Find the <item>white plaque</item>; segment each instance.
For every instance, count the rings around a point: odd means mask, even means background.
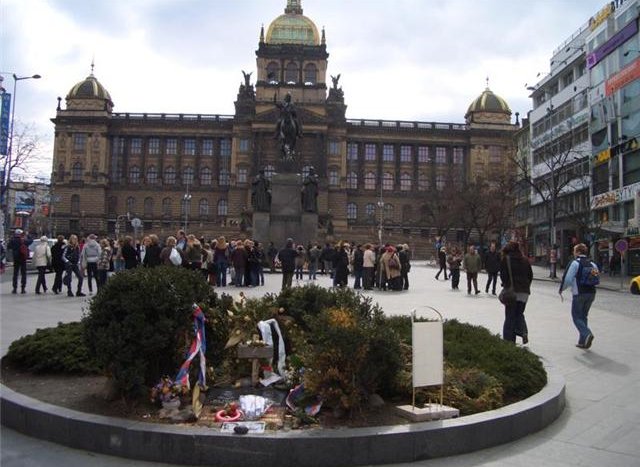
[[[443,384],[443,325],[442,321],[430,321],[428,322],[413,322],[412,329],[413,373],[413,387],[422,387]]]

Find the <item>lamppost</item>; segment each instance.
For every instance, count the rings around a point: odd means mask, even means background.
[[[184,220],[184,227],[185,235],[187,232],[188,222],[188,218],[190,206],[190,202],[192,198],[192,196],[189,192],[189,183],[187,183],[186,188],[187,188],[186,192],[183,196],[183,206],[185,219]]]
[[[14,82],[11,109],[11,121],[10,125],[8,146],[5,166],[7,170],[2,176],[7,178],[3,180],[4,184],[4,197],[8,196],[10,183],[11,173],[12,154],[14,133],[15,114],[15,110],[17,86],[18,81],[30,79],[40,79],[42,75],[36,74],[30,76],[20,77],[13,73],[12,75]],[[3,199],[4,205],[4,223],[8,222],[8,200]]]

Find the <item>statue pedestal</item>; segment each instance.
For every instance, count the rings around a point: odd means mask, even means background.
[[[270,225],[270,214],[266,212],[253,212],[252,223],[253,226],[252,231],[252,238],[256,241],[263,243],[263,245],[267,244],[270,239],[269,233]]]

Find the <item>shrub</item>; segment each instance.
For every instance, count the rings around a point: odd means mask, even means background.
[[[107,283],[103,290],[91,301],[88,315],[84,317],[86,343],[91,353],[111,374],[118,389],[129,399],[146,393],[146,388],[154,385],[165,374],[171,375],[176,372],[192,339],[192,304],[197,303],[204,305],[212,300],[210,288],[199,273],[181,268],[163,266],[156,268],[139,268],[115,274]]]
[[[78,321],[69,323],[59,323],[56,327],[37,330],[34,334],[22,337],[11,344],[5,358],[7,362],[24,370],[40,373],[56,372],[60,373],[83,374],[99,373],[100,367],[97,361],[90,354],[84,340],[84,325]]]

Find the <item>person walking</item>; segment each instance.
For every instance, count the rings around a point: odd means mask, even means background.
[[[527,301],[530,294],[530,286],[533,279],[533,275],[531,266],[529,262],[523,255],[517,242],[510,242],[502,249],[503,256],[500,264],[499,271],[502,284],[504,289],[512,287],[515,293],[516,300],[505,304],[505,319],[503,325],[503,339],[508,341],[515,342],[517,335],[521,335],[523,344],[528,344],[528,329],[525,318],[524,313]]]
[[[469,246],[468,252],[464,257],[463,262],[463,266],[466,272],[467,280],[467,288],[468,294],[471,294],[472,288],[472,283],[476,295],[480,293],[478,289],[477,280],[478,273],[481,269],[482,264],[480,256],[478,255],[474,246]]]
[[[447,251],[446,247],[442,246],[438,251],[439,270],[435,277],[436,280],[439,280],[439,276],[442,271],[444,274],[444,281],[448,280],[447,275]]]
[[[460,270],[463,259],[461,251],[457,247],[453,247],[450,252],[447,256],[447,263],[449,267],[451,280],[452,290],[459,290]]]
[[[96,283],[96,289],[98,286],[97,269],[97,265],[101,255],[101,247],[96,240],[96,235],[90,234],[87,241],[81,251],[80,263],[82,270],[86,271],[89,294],[93,292],[92,283],[92,279],[94,279]]]
[[[110,267],[112,252],[109,240],[105,238],[100,240],[101,252],[100,258],[97,264],[97,286],[98,292],[106,284]]]
[[[571,313],[574,324],[579,334],[579,338],[576,347],[584,349],[589,349],[593,342],[594,336],[588,325],[588,315],[592,304],[596,295],[596,287],[599,283],[599,270],[596,264],[587,257],[588,249],[585,244],[581,243],[575,246],[573,250],[574,259],[566,270],[563,276],[560,287],[559,293],[562,300],[562,292],[571,286],[572,298]]]
[[[358,244],[353,254],[353,273],[355,278],[354,281],[354,289],[361,289],[363,284],[364,268],[364,252],[361,244]]]
[[[278,252],[276,259],[281,265],[282,273],[282,284],[281,291],[292,287],[292,281],[295,268],[295,260],[297,256],[297,252],[293,247],[294,242],[292,238],[288,238],[283,249]]]
[[[57,296],[62,290],[63,282],[62,280],[65,267],[62,257],[65,246],[64,236],[58,234],[56,243],[51,248],[52,265],[55,275],[52,290]]]
[[[375,254],[370,243],[366,243],[364,247],[363,258],[363,288],[366,290],[370,290],[373,288],[375,265]]]
[[[501,261],[500,254],[497,250],[495,242],[492,242],[488,251],[485,256],[485,269],[487,273],[488,277],[485,289],[485,293],[489,293],[490,286],[492,286],[492,295],[496,295],[496,286],[498,273],[500,272],[500,267]]]
[[[18,276],[20,276],[21,293],[25,295],[26,291],[27,278],[26,271],[26,264],[29,257],[29,246],[32,242],[32,239],[25,237],[24,232],[20,229],[15,229],[14,236],[9,242],[8,249],[12,251],[13,257],[13,264],[12,293],[17,294]]]
[[[400,260],[401,266],[401,274],[402,290],[408,290],[409,286],[408,274],[409,274],[411,268],[410,257],[410,253],[408,244],[398,245],[398,255]]]
[[[41,287],[45,293],[47,292],[46,277],[46,271],[51,264],[52,257],[51,250],[48,243],[48,239],[46,236],[42,236],[38,244],[35,246],[32,260],[38,272],[38,277],[36,282],[35,291],[36,294],[40,294]]]
[[[73,292],[71,291],[72,279],[72,275],[75,274],[78,282],[75,296],[80,297],[84,297],[86,295],[82,292],[83,276],[80,270],[80,254],[81,254],[77,235],[73,234],[69,238],[69,240],[64,250],[62,257],[65,267],[66,275],[65,273],[64,283],[67,287],[67,294],[70,298],[74,296]]]

